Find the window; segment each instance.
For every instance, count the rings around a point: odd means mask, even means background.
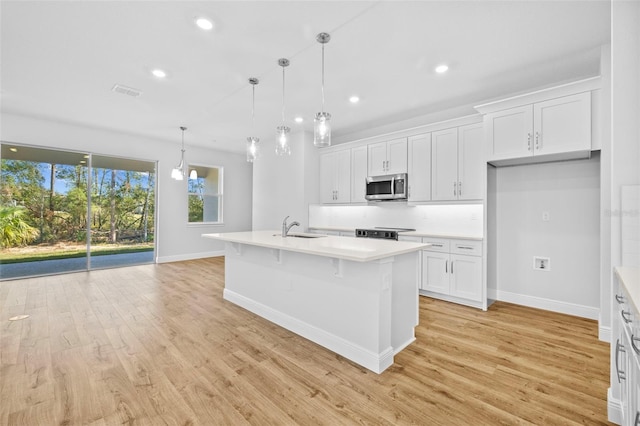
[[[189,176],[194,169],[198,175],[196,179],[188,178],[188,223],[222,223],[222,179],[223,171],[222,167],[214,167],[202,166],[190,164],[188,167]]]

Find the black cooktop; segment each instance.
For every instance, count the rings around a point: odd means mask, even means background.
[[[355,236],[365,238],[374,238],[383,239],[398,240],[398,234],[402,232],[415,231],[415,229],[409,228],[385,227],[375,227],[368,229],[356,229]]]

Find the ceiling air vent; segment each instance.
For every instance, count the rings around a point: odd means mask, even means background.
[[[133,88],[118,84],[115,84],[112,89],[114,92],[134,97],[138,97],[142,95],[142,91]]]

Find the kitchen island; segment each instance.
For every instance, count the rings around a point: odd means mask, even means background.
[[[225,241],[225,299],[333,351],[374,372],[380,373],[393,364],[394,356],[415,340],[414,329],[418,322],[419,251],[428,245],[420,243],[389,241],[362,238],[297,234],[283,238],[277,230],[229,233],[203,234],[203,237]]]

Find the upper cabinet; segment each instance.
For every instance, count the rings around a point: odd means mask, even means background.
[[[365,198],[366,191],[367,163],[367,146],[361,146],[356,148],[351,148],[351,203],[366,203],[367,201]]]
[[[585,157],[589,155],[591,148],[591,91],[575,94],[489,113],[484,118],[488,147],[487,162],[497,165],[504,165]]]
[[[320,155],[320,198],[322,203],[334,204],[337,203],[351,203],[351,150],[346,149],[344,150],[331,152]]]
[[[408,184],[408,201],[411,202],[431,201],[431,133],[427,133],[420,135],[408,137],[408,174],[407,178]]]
[[[407,173],[407,138],[402,138],[368,145],[368,175],[372,176],[381,175],[403,173]]]
[[[452,200],[474,200],[483,198],[484,184],[484,172],[485,164],[483,158],[483,123],[469,125],[433,132],[431,138],[431,199],[435,201]]]

